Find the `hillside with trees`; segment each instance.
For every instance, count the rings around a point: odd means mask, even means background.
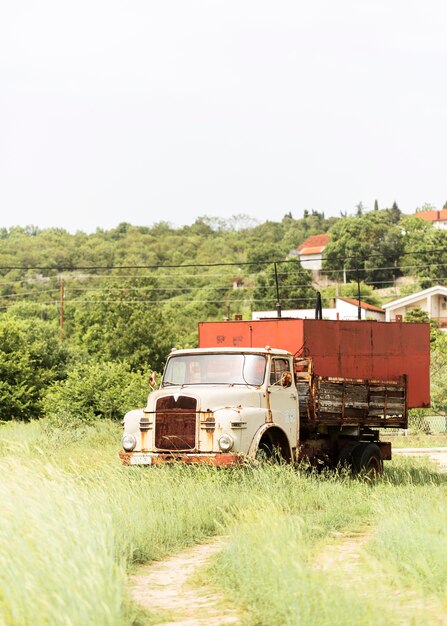
[[[127,382],[127,398],[144,399],[148,370],[161,371],[170,348],[196,346],[198,321],[228,318],[237,313],[249,318],[253,310],[274,310],[279,296],[283,308],[313,308],[318,290],[322,293],[324,305],[336,294],[357,297],[357,280],[361,281],[362,299],[380,306],[385,288],[395,288],[398,277],[413,277],[414,290],[444,281],[447,231],[436,230],[432,225],[414,216],[404,216],[395,204],[392,208],[365,212],[361,206],[356,215],[328,218],[316,211],[307,212],[298,220],[289,213],[280,219],[258,224],[243,214],[227,220],[203,217],[180,229],[162,221],[151,226],[134,226],[123,222],[113,230],[71,234],[61,229],[0,228],[0,360],[1,376],[0,419],[28,419],[50,413],[50,404],[60,417],[75,412],[65,401],[67,389],[82,388],[93,374],[105,393],[121,377]],[[289,254],[311,235],[329,233],[330,240],[324,254],[323,276],[318,277],[302,267],[297,256]],[[92,420],[99,413],[118,418],[123,409],[111,400],[107,406],[95,399],[99,391],[91,388],[90,409],[80,413]]]

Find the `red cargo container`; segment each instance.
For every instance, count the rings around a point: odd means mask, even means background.
[[[429,377],[430,351],[429,324],[364,321],[336,321],[279,318],[255,321],[199,322],[199,347],[262,347],[269,346],[312,357],[315,373],[324,376],[384,380],[394,380],[406,374],[408,382],[408,408],[427,407],[430,403],[430,382]]]

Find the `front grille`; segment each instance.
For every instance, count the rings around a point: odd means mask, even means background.
[[[165,450],[190,450],[195,448],[196,430],[196,415],[197,403],[195,399],[187,396],[178,396],[177,399],[173,396],[165,396],[157,400],[156,407],[155,434],[155,448]]]

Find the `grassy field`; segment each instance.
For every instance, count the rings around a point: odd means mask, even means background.
[[[119,427],[107,422],[77,430],[52,431],[43,423],[7,424],[0,428],[1,513],[0,520],[0,622],[7,626],[138,625],[156,623],[159,618],[139,611],[128,599],[126,578],[137,564],[159,558],[217,534],[229,536],[226,547],[204,574],[207,583],[225,591],[229,603],[244,608],[245,623],[263,625],[301,624],[305,625],[444,624],[447,613],[447,477],[420,460],[399,459],[387,465],[385,476],[375,484],[340,476],[314,474],[287,466],[261,466],[233,470],[180,466],[165,468],[122,468],[118,462]],[[361,547],[350,570],[345,538],[358,536]]]

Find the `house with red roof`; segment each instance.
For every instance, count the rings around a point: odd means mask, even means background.
[[[301,264],[304,269],[319,271],[322,269],[322,260],[324,251],[329,241],[329,234],[320,234],[311,236],[304,241],[293,253],[299,256]]]
[[[415,213],[415,216],[433,224],[434,227],[440,229],[447,229],[447,209],[440,210],[435,210],[423,211]]]

